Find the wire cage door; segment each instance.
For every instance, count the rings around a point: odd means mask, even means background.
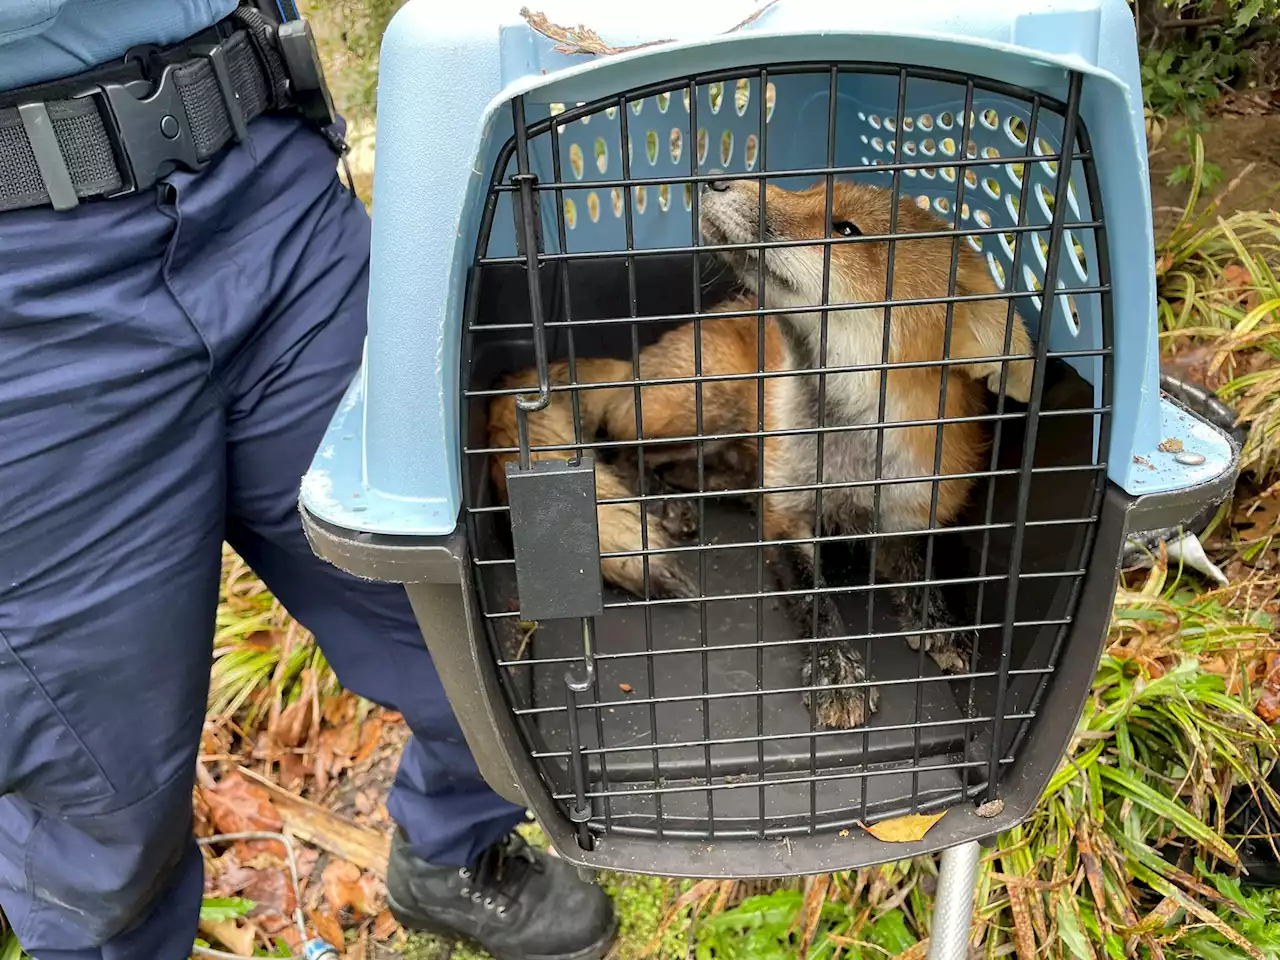
[[[1104,217],[1080,105],[1083,76],[1066,72],[1055,95],[945,71],[872,63],[793,63],[681,79],[573,105],[513,100],[512,133],[495,164],[468,293],[462,362],[465,524],[476,596],[505,699],[544,787],[586,851],[612,836],[707,843],[837,841],[859,822],[1001,800],[1009,771],[1043,727],[1076,719],[1041,715],[1049,684],[1075,683],[1082,706],[1102,630],[1078,616],[1106,484],[1112,325]]]

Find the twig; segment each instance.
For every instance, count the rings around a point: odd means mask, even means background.
[[[582,24],[572,28],[552,23],[542,11],[534,12],[523,6],[518,12],[532,30],[557,42],[555,52],[570,55],[598,55],[609,56],[676,42],[674,38],[647,41],[639,44],[620,46],[609,45],[592,29]],[[729,35],[755,22],[776,0],[769,0],[721,35]]]

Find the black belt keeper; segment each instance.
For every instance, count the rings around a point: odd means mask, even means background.
[[[168,49],[151,46],[129,50],[122,60],[76,76],[0,93],[0,212],[48,205],[59,211],[75,208],[82,199],[123,197],[144,191],[175,169],[199,171],[231,142],[247,139],[249,122],[266,112],[295,108],[322,131],[340,157],[347,147],[332,129],[332,106],[308,25],[300,20],[274,24],[252,6],[242,5],[226,20]]]

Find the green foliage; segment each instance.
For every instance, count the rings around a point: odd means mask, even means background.
[[[1203,106],[1217,99],[1227,87],[1248,78],[1252,62],[1252,50],[1259,45],[1273,42],[1277,39],[1276,20],[1280,13],[1280,3],[1274,0],[1130,0],[1136,7],[1139,32],[1143,41],[1142,78],[1146,102],[1157,114],[1185,116],[1193,122],[1201,120]]]

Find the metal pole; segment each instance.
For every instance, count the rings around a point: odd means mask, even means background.
[[[973,904],[981,846],[979,842],[975,841],[943,850],[932,922],[928,960],[967,960],[969,953],[969,941],[972,929]]]

